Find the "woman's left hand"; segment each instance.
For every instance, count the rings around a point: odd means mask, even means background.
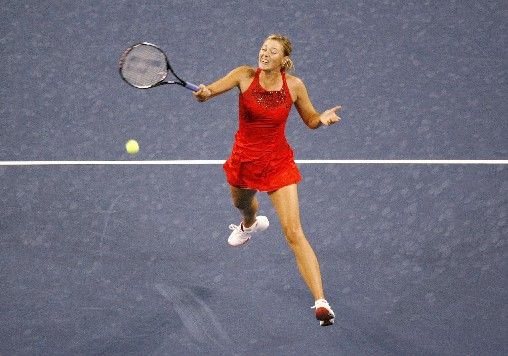
[[[321,113],[319,118],[321,123],[324,125],[328,126],[336,123],[340,121],[341,119],[336,113],[336,112],[341,110],[341,106],[337,106],[335,107],[327,110],[322,113]]]

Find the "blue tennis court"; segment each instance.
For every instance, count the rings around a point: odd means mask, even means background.
[[[508,353],[507,264],[508,148],[506,62],[506,5],[502,2],[325,1],[268,3],[247,1],[126,1],[111,3],[98,2],[7,1],[0,5],[2,58],[0,100],[0,354],[11,355],[319,355],[502,355]],[[237,92],[231,92],[201,105],[182,87],[162,87],[143,91],[128,87],[118,76],[117,60],[125,47],[142,40],[156,43],[167,52],[177,72],[194,83],[210,83],[240,64],[254,65],[261,41],[272,32],[283,32],[293,40],[296,75],[302,78],[318,111],[340,103],[343,107],[341,124],[310,131],[293,109],[285,132],[298,160],[337,160],[341,163],[298,163],[303,179],[299,186],[302,225],[318,256],[326,294],[336,313],[335,326],[321,328],[313,316],[313,300],[300,275],[267,194],[259,193],[260,213],[270,218],[270,228],[239,249],[227,246],[228,224],[239,222],[220,163],[230,152],[238,120]],[[124,143],[132,137],[140,142],[141,152],[133,157],[124,152]],[[477,160],[476,164],[411,163],[407,160]],[[167,164],[167,160],[190,163],[194,160],[217,160],[208,164]],[[368,160],[398,160],[399,164],[374,164]]]

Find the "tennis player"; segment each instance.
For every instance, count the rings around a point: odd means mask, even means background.
[[[203,102],[235,87],[239,89],[239,125],[231,155],[224,165],[225,174],[230,187],[233,205],[240,210],[243,218],[239,225],[230,225],[232,232],[228,239],[228,243],[233,246],[239,246],[247,242],[253,234],[266,230],[270,224],[266,216],[257,216],[258,204],[256,197],[258,191],[267,192],[280,220],[284,235],[295,256],[299,270],[315,300],[316,317],[322,326],[332,325],[334,321],[334,312],[325,299],[318,260],[302,229],[300,218],[297,185],[302,178],[294,161],[293,151],[285,138],[285,126],[293,103],[305,124],[312,129],[339,122],[341,118],[337,114],[341,107],[337,106],[321,113],[317,112],[310,100],[303,80],[287,73],[294,68],[291,58],[292,44],[288,38],[279,34],[269,35],[263,43],[259,52],[257,69],[247,66],[238,67],[222,78],[209,85],[200,84],[200,88],[194,95],[198,101]]]

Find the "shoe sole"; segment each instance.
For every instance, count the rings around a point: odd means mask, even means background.
[[[232,244],[228,242],[229,246],[234,247],[239,247],[245,245],[249,240],[250,242],[250,238],[248,239],[243,242],[239,244]]]
[[[323,326],[328,326],[333,325],[334,321],[334,315],[330,313],[329,312],[326,308],[321,307],[316,309],[316,319],[320,321],[320,325]]]

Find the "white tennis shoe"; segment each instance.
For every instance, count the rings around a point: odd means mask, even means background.
[[[265,216],[257,216],[256,221],[251,227],[247,228],[243,228],[243,222],[239,226],[232,224],[228,227],[232,232],[228,239],[228,243],[232,246],[239,246],[247,242],[251,237],[251,233],[257,233],[263,231],[267,229],[269,225],[269,219]]]
[[[326,326],[333,325],[335,315],[332,309],[329,305],[327,301],[324,299],[320,299],[315,301],[315,305],[311,308],[316,309],[316,319],[320,321],[320,325],[322,326]]]

